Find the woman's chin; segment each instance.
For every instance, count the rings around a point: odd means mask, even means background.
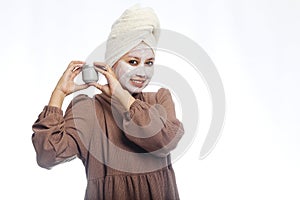
[[[143,89],[148,85],[149,81],[145,80],[147,81],[141,82],[135,82],[131,81],[127,82],[126,87],[125,85],[122,87],[132,94],[134,93],[138,93],[142,92]]]
[[[129,85],[131,86],[126,89],[132,94],[134,93],[138,93],[142,92],[142,91],[144,88],[144,86],[140,87],[135,87],[137,86]]]

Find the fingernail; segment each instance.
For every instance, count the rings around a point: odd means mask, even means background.
[[[107,71],[107,68],[105,66],[99,65],[95,67],[98,67],[103,70],[106,71]]]

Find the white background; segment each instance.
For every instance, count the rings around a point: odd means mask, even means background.
[[[0,199],[83,199],[86,183],[84,169],[79,159],[56,167],[49,171],[38,167],[35,160],[35,154],[31,141],[31,126],[48,100],[58,79],[70,61],[74,59],[84,60],[95,48],[105,40],[115,19],[127,8],[138,2],[153,7],[160,19],[161,27],[181,33],[198,43],[208,54],[216,65],[224,84],[226,96],[226,119],[221,138],[212,153],[202,161],[198,159],[201,146],[207,125],[203,124],[192,146],[181,159],[174,164],[180,196],[183,200],[198,199],[212,200],[227,199],[243,200],[264,199],[299,199],[300,172],[299,167],[300,155],[299,117],[300,105],[299,85],[300,19],[300,0],[231,0],[195,1],[190,0],[180,1],[127,1],[64,0],[60,1],[12,0],[0,2],[0,23],[1,27],[0,50],[1,74],[0,78],[1,90],[1,169],[0,174],[1,186]],[[204,109],[207,115],[206,124],[210,113]]]

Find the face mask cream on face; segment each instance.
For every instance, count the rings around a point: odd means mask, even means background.
[[[123,88],[128,90],[131,93],[138,93],[140,92],[147,86],[151,79],[153,75],[154,70],[152,65],[147,64],[147,61],[152,58],[154,58],[154,55],[152,50],[149,46],[144,43],[141,43],[125,55],[124,58],[119,61],[115,69],[116,74],[119,81]],[[138,64],[130,64],[128,61],[133,60],[133,61]]]
[[[151,79],[153,75],[153,67],[139,66],[132,66],[124,61],[120,60],[117,66],[116,73],[118,79],[123,88],[128,90],[131,93],[138,93],[140,92],[147,86]]]

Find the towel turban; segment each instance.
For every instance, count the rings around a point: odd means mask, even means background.
[[[140,43],[144,42],[148,45],[153,49],[155,48],[159,37],[159,21],[156,15],[152,9],[148,7],[142,8],[140,6],[136,5],[124,11],[124,12],[115,22],[112,26],[111,31],[106,43],[105,61],[108,65],[112,67],[121,57]]]

